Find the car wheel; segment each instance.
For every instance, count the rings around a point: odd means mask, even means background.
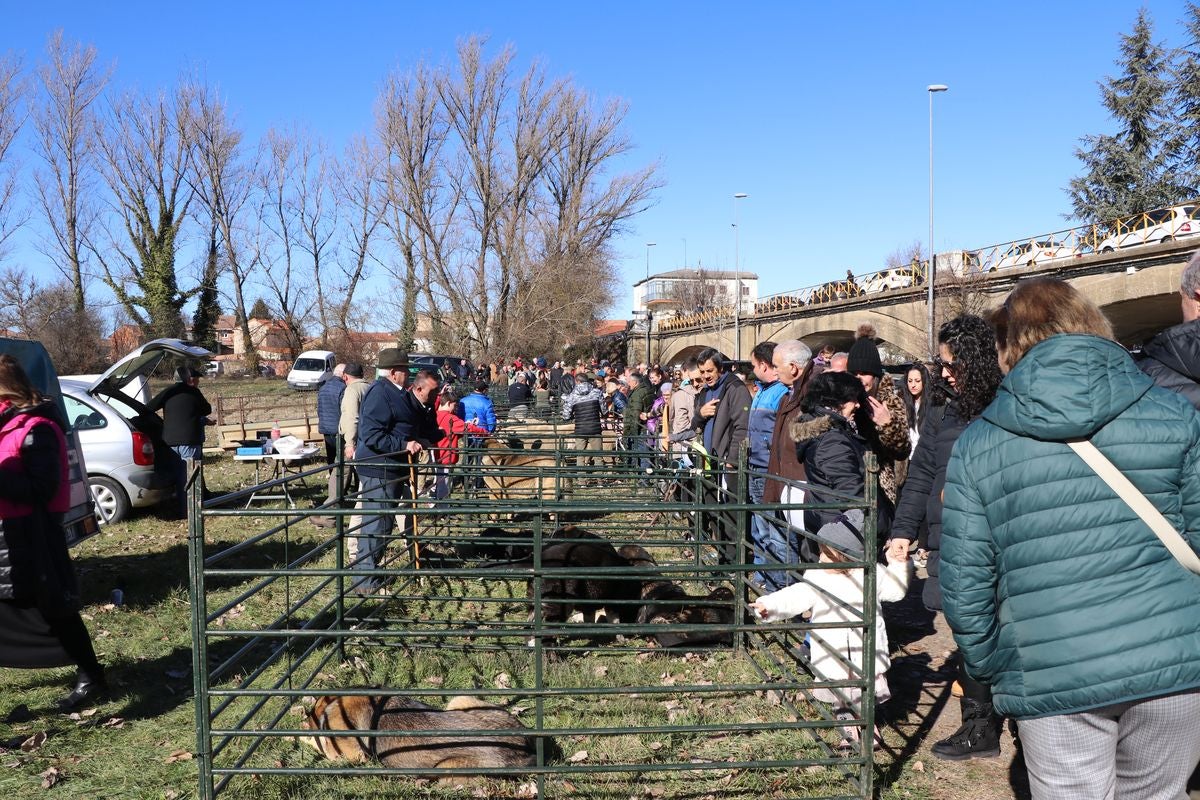
[[[1101,254],[1105,254],[1114,252],[1114,248],[1107,246],[1100,250]]]
[[[1159,244],[1169,243],[1175,240],[1175,236],[1167,235],[1162,238],[1159,242]]]
[[[95,508],[95,515],[100,526],[122,521],[129,514],[130,504],[128,497],[122,487],[115,481],[108,477],[89,475],[89,484]]]

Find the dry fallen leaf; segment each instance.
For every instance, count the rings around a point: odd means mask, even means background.
[[[38,776],[43,779],[41,785],[43,789],[48,789],[56,785],[64,779],[63,774],[56,767],[51,767]]]
[[[31,752],[41,747],[48,738],[47,733],[43,731],[34,734],[23,741],[20,745],[20,749],[25,752]]]
[[[177,750],[172,752],[164,762],[169,764],[181,761],[189,761],[193,759],[193,754],[185,750]]]
[[[516,796],[518,798],[534,798],[538,797],[538,791],[536,782],[522,783],[517,787]]]
[[[923,762],[919,760],[913,763],[912,768],[913,772],[924,772],[925,768]]]
[[[494,681],[494,685],[498,688],[505,689],[511,687],[511,676],[507,673],[502,672],[495,676]]]
[[[584,750],[579,750],[567,759],[569,763],[579,763],[588,759],[589,755],[588,751]]]
[[[101,727],[118,729],[124,727],[124,719],[119,717],[112,717],[102,723]]]

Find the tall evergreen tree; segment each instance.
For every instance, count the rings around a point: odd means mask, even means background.
[[[217,228],[215,224],[210,226],[209,239],[202,280],[192,323],[192,337],[193,341],[215,353],[219,352],[216,328],[220,317],[220,311],[217,285],[220,275]]]
[[[1200,197],[1200,5],[1190,2],[1187,7],[1187,17],[1184,21],[1185,44],[1176,51],[1172,72],[1173,85],[1169,95],[1174,112],[1167,148],[1167,162],[1179,199]]]
[[[1087,222],[1099,222],[1167,205],[1179,199],[1164,160],[1167,151],[1165,137],[1169,134],[1168,83],[1168,57],[1164,47],[1153,41],[1152,26],[1147,10],[1141,9],[1132,33],[1121,36],[1119,67],[1122,74],[1116,78],[1109,77],[1100,86],[1103,104],[1117,124],[1117,133],[1085,136],[1076,152],[1085,169],[1083,174],[1071,180],[1068,191],[1072,202],[1073,216]]]

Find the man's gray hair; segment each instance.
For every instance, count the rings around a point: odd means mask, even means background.
[[[1200,292],[1200,249],[1190,259],[1183,272],[1181,278],[1181,289],[1186,296],[1190,298],[1195,299]]]
[[[794,364],[801,369],[805,368],[811,359],[812,355],[811,349],[798,339],[789,339],[776,344],[772,360],[779,364]]]

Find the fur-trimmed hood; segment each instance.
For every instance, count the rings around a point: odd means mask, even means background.
[[[823,414],[819,415],[806,414],[799,420],[791,424],[789,434],[794,442],[798,444],[815,439],[832,428],[832,417]]]

